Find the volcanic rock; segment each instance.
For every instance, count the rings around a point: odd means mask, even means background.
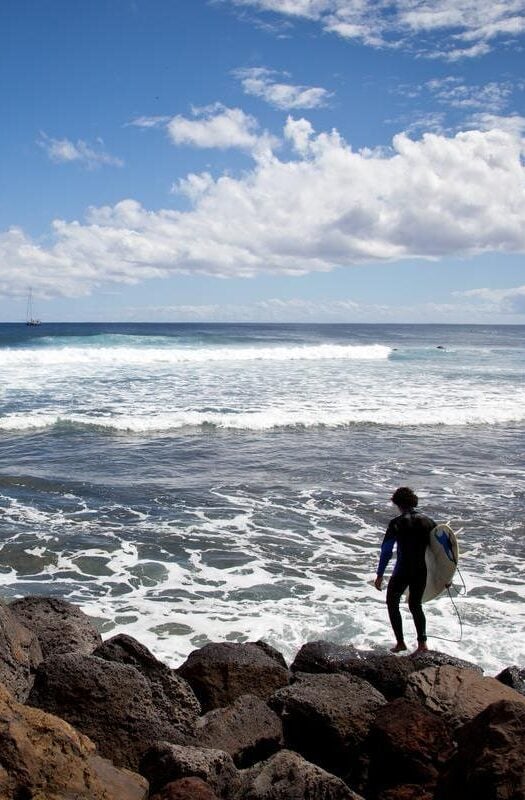
[[[70,653],[51,657],[39,665],[28,703],[60,716],[95,741],[103,755],[121,766],[136,768],[143,752],[160,736],[167,740],[177,742],[193,729],[194,712],[175,707],[171,700],[158,691],[154,696],[151,685],[135,667],[105,660],[94,656]]]
[[[68,723],[43,711],[18,704],[4,687],[0,685],[0,798],[33,798],[43,800],[112,800],[145,800],[148,794],[147,782],[140,775],[118,769],[110,762],[97,755],[95,744],[72,728]]]
[[[216,794],[205,782],[198,778],[184,778],[169,783],[157,794],[151,796],[151,800],[219,800]]]
[[[200,713],[200,705],[190,685],[173,670],[157,659],[145,646],[129,635],[119,634],[105,641],[94,651],[93,655],[112,662],[129,665],[137,669],[150,684],[155,706],[166,707],[166,712],[176,726],[191,735],[194,723]]]
[[[265,700],[277,689],[289,683],[289,672],[274,657],[269,655],[258,643],[211,643],[191,653],[185,663],[177,670],[178,674],[189,682],[201,704],[204,712],[229,705],[242,695],[251,693]]]
[[[516,666],[510,666],[505,669],[496,676],[497,680],[519,692],[520,694],[525,695],[525,669],[521,669]]]
[[[445,719],[456,729],[470,720],[489,705],[500,700],[518,701],[525,704],[525,698],[513,689],[504,685],[494,678],[481,676],[471,669],[461,669],[451,666],[429,667],[409,676],[406,695],[423,703],[428,709],[444,715]]]
[[[28,596],[11,602],[10,609],[26,627],[35,633],[39,640],[44,660],[52,655],[73,652],[89,654],[102,642],[100,635],[90,618],[76,606],[62,599],[51,597]]]
[[[34,677],[34,673],[42,658],[42,652],[37,638],[34,633],[24,626],[6,604],[0,601],[0,682],[6,686],[16,699],[23,702],[28,696]]]
[[[297,673],[295,683],[276,692],[269,700],[269,706],[282,715],[285,746],[300,753],[308,760],[334,773],[352,781],[362,754],[362,747],[377,712],[386,702],[384,697],[365,680],[346,674],[317,674]]]
[[[240,783],[239,773],[234,764],[231,756],[224,751],[174,745],[168,742],[158,741],[145,752],[140,764],[140,773],[148,779],[152,791],[158,791],[169,783],[182,778],[199,778],[209,785],[218,796],[224,800],[233,800],[237,797]]]
[[[311,800],[363,800],[359,796],[349,789],[342,780],[307,761],[296,753],[285,750],[241,773],[242,787],[240,797],[244,800]]]
[[[269,656],[286,669],[288,669],[288,666],[284,657],[277,649],[262,640],[257,641],[248,643],[254,645],[258,647]]]
[[[478,800],[525,800],[525,706],[523,702],[502,700],[490,705],[458,731],[458,752],[448,765],[438,785],[436,800],[464,800],[469,797]]]
[[[414,784],[431,790],[436,783],[441,766],[454,754],[454,745],[445,721],[415,701],[404,698],[399,698],[380,708],[371,727],[367,748],[370,757],[368,794],[370,797],[383,796],[384,791],[405,784]]]

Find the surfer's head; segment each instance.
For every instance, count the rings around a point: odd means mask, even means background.
[[[408,487],[400,487],[392,494],[391,501],[401,509],[416,508],[418,504],[418,496]]]

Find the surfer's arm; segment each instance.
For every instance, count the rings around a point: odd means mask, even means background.
[[[392,523],[388,526],[381,548],[380,557],[377,572],[377,578],[381,579],[392,556],[394,546],[396,539],[395,529]]]

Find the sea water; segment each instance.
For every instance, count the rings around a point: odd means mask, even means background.
[[[383,596],[371,586],[384,529],[395,511],[388,500],[397,485],[413,486],[425,513],[460,530],[461,572],[468,594],[452,591],[463,629],[447,594],[426,606],[430,646],[477,662],[493,673],[510,664],[525,665],[524,566],[525,326],[44,324],[39,327],[0,325],[0,590],[6,600],[28,594],[57,595],[82,606],[107,636],[123,631],[140,639],[159,657],[176,666],[191,650],[211,641],[244,641],[263,638],[291,657],[304,641],[323,638],[369,648],[392,643]],[[414,643],[413,624],[404,608],[406,639]]]

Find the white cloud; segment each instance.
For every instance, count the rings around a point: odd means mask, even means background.
[[[513,86],[510,81],[500,82],[492,81],[486,84],[478,85],[465,83],[459,78],[452,75],[447,77],[428,81],[425,86],[435,100],[444,105],[460,109],[482,109],[486,112],[497,113],[506,107],[513,90]]]
[[[66,138],[62,139],[57,139],[50,137],[41,131],[40,137],[37,141],[38,145],[44,149],[51,160],[56,163],[63,163],[78,162],[90,169],[94,169],[105,165],[122,167],[124,163],[122,159],[115,157],[103,150],[103,141],[98,139],[98,150],[81,139],[74,142]]]
[[[503,36],[508,40],[520,36],[525,30],[525,0],[501,0],[495,3],[490,0],[379,0],[279,0],[229,0],[234,5],[254,8],[260,11],[271,12],[291,18],[301,18],[318,22],[324,30],[374,47],[395,46],[414,46],[431,56],[440,57],[451,61],[483,55],[491,50],[490,41]],[[435,36],[443,37],[440,45],[436,47]],[[467,47],[459,46],[458,42],[468,43]],[[421,41],[426,34],[428,42]]]
[[[331,96],[330,92],[324,88],[290,84],[278,81],[276,72],[262,67],[240,68],[234,73],[241,81],[245,93],[261,98],[274,107],[285,110],[318,108],[325,105]]]
[[[458,293],[454,293],[458,296],[473,298],[481,302],[479,307],[484,308],[486,313],[497,313],[515,315],[525,315],[525,286],[513,287],[515,288],[501,289],[480,288]]]
[[[160,127],[162,126],[170,120],[170,116],[141,116],[137,118],[126,124],[129,126],[131,126],[148,129]]]
[[[511,135],[517,138],[522,137],[525,133],[525,117],[515,114],[507,116],[496,115],[484,112],[473,114],[469,122],[469,126],[483,130],[499,129],[507,132]]]
[[[337,132],[316,134],[307,120],[288,120],[285,133],[296,154],[287,160],[274,157],[255,161],[253,168],[236,178],[225,175],[215,180],[208,175],[188,176],[180,187],[195,203],[190,211],[165,210],[149,211],[132,199],[124,200],[111,207],[91,208],[83,222],[54,221],[52,242],[38,243],[16,228],[0,237],[0,292],[16,294],[20,286],[34,285],[35,290],[53,294],[82,292],[108,281],[129,283],[179,273],[196,273],[223,276],[249,277],[262,272],[295,275],[342,266],[403,259],[466,256],[489,251],[525,252],[525,169],[521,159],[521,142],[515,135],[499,129],[464,131],[453,137],[428,133],[415,142],[402,133],[394,138],[391,150],[353,151]]]

